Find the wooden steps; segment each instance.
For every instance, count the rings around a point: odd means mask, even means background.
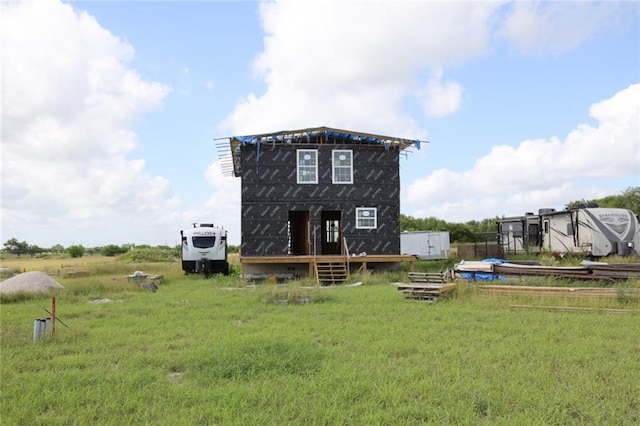
[[[325,261],[315,260],[315,273],[318,285],[334,285],[343,283],[349,275],[346,261]]]

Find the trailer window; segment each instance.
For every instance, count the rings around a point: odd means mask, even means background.
[[[512,232],[512,236],[515,238],[522,238],[523,236],[523,227],[522,223],[513,223],[511,228]]]
[[[199,236],[197,237],[193,237],[192,240],[193,246],[196,248],[210,248],[214,246],[215,244],[215,236]]]
[[[567,224],[567,235],[574,235],[574,227],[572,223],[568,223],[570,224]]]
[[[539,225],[536,223],[531,223],[533,224],[529,224],[528,234],[529,238],[529,245],[532,246],[538,246],[539,244],[539,234],[540,236]]]

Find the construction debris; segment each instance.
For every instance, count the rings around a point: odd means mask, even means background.
[[[640,263],[622,263],[612,264],[597,262],[583,261],[580,266],[548,266],[514,263],[498,259],[487,259],[482,261],[462,261],[454,266],[454,272],[457,277],[463,277],[471,281],[490,280],[506,280],[510,278],[519,278],[525,276],[544,276],[556,278],[569,278],[581,280],[591,280],[614,281],[640,278]]]

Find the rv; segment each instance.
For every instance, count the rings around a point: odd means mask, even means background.
[[[200,224],[194,223],[192,228],[180,231],[181,236],[182,264],[182,268],[185,274],[196,273],[206,275],[217,273],[229,274],[229,264],[227,258],[227,231],[220,227],[216,227],[212,224],[204,223]]]
[[[538,214],[528,213],[523,216],[504,218],[497,221],[498,241],[502,248],[504,254],[515,253],[530,253],[549,252],[563,255],[568,253],[583,255],[590,257],[603,257],[615,254],[625,256],[631,255],[640,256],[640,224],[636,215],[630,210],[619,208],[608,208],[588,207],[557,211],[553,209],[540,209]]]

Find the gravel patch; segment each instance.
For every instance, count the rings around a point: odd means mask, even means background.
[[[44,272],[34,271],[29,271],[14,276],[0,283],[0,293],[5,294],[24,292],[28,293],[45,292],[55,288],[64,288],[61,284]]]

